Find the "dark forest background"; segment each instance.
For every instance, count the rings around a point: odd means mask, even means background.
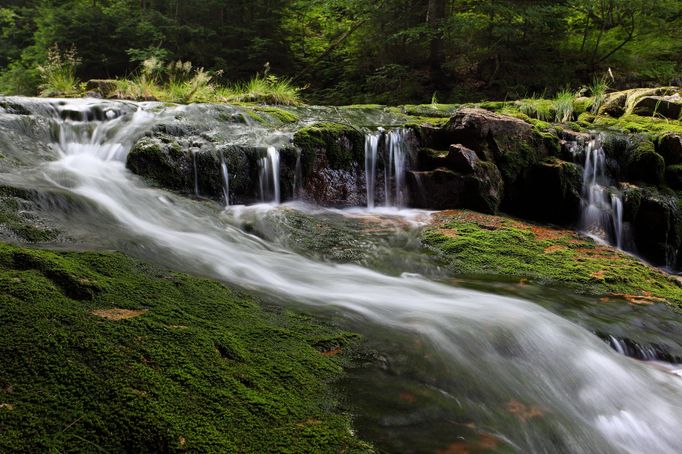
[[[495,0],[140,0],[3,0],[0,7],[0,93],[36,94],[39,81],[37,66],[43,63],[55,42],[62,49],[74,48],[80,60],[79,79],[126,77],[138,70],[142,61],[153,56],[165,61],[185,60],[212,72],[222,83],[239,82],[264,71],[266,63],[272,73],[292,80],[296,85],[306,87],[302,94],[308,102],[337,104],[360,103],[449,102],[550,95],[563,88],[575,89],[611,71],[613,85],[623,87],[682,83],[682,0],[567,0],[551,1]]]

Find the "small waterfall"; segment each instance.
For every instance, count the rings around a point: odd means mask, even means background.
[[[197,152],[196,150],[192,150],[192,156],[194,175],[194,182],[195,196],[199,197],[199,185],[198,172],[196,156]]]
[[[610,242],[619,248],[623,248],[623,206],[621,196],[617,189],[613,187],[610,179],[606,173],[606,155],[600,140],[595,138],[587,144],[583,177],[583,205],[581,226],[584,231],[604,241]]]
[[[294,176],[293,189],[292,193],[294,198],[296,199],[300,198],[300,194],[302,189],[303,181],[303,177],[301,161],[301,153],[300,148],[296,150],[297,155],[296,160]]]
[[[229,199],[229,174],[227,165],[224,158],[224,156],[221,152],[221,173],[223,181],[223,189],[225,204],[226,207],[229,207],[230,204]]]
[[[386,206],[394,206],[401,208],[405,206],[406,192],[405,177],[408,149],[406,139],[409,130],[405,129],[390,130],[387,135],[386,143],[388,159],[388,163],[385,169],[385,188]],[[393,189],[395,191],[393,199],[392,196]]]
[[[366,189],[367,209],[373,209],[375,205],[375,189],[376,169],[376,165],[378,153],[379,141],[381,136],[381,132],[366,134],[365,141],[365,171]]]
[[[266,202],[266,197],[271,197],[270,202],[277,204],[281,202],[280,191],[280,158],[279,151],[273,146],[268,147],[266,156],[259,160],[259,181],[261,201]]]
[[[407,159],[409,150],[406,138],[409,133],[409,129],[397,129],[387,132],[381,130],[365,135],[365,171],[367,206],[370,210],[375,207],[375,199],[377,160],[380,155],[379,150],[382,136],[385,136],[384,171],[384,182],[385,206],[401,208],[405,206],[407,197],[406,190],[406,181]]]

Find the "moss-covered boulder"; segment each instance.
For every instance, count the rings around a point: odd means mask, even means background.
[[[657,96],[645,96],[637,100],[632,110],[632,113],[641,116],[658,116],[669,119],[678,120],[682,113],[682,100],[678,94],[673,97]]]
[[[286,310],[266,309],[253,298],[212,281],[159,269],[115,253],[58,253],[0,244],[0,433],[0,452],[354,452],[371,450],[352,436],[349,416],[339,409],[339,398],[331,383],[341,376],[346,355],[358,341],[354,335]]]
[[[321,205],[330,206],[357,206],[366,205],[364,165],[364,151],[365,135],[351,126],[337,123],[317,123],[298,130],[294,135],[293,144],[300,150],[303,176],[305,197]]]
[[[665,301],[677,307],[682,307],[682,285],[664,272],[645,263],[628,254],[608,246],[596,244],[590,239],[570,230],[564,230],[529,224],[519,220],[464,211],[446,211],[435,216],[433,225],[423,231],[422,238],[425,246],[442,258],[454,275],[491,275],[540,284],[562,285],[582,293],[601,295],[610,301],[623,300],[637,304],[650,304],[654,302]]]
[[[682,134],[678,133],[666,133],[661,136],[659,136],[656,142],[656,151],[663,156],[667,165],[671,165],[682,164]]]
[[[648,140],[643,140],[630,147],[622,165],[623,167],[623,177],[632,182],[641,182],[656,185],[660,185],[664,180],[665,162],[662,156],[655,151],[654,143]]]
[[[682,242],[682,215],[676,195],[663,189],[659,189],[652,187],[640,187],[632,185],[626,185],[624,191],[624,221],[633,223],[633,238],[637,253],[646,259],[657,265],[675,266],[677,252]]]

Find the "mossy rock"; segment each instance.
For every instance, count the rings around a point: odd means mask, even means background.
[[[338,123],[316,123],[299,130],[295,133],[293,143],[302,151],[302,161],[304,172],[309,174],[315,166],[315,160],[325,160],[331,169],[350,169],[354,163],[364,162],[364,134],[351,126]]]
[[[629,181],[642,182],[655,185],[659,185],[663,182],[665,169],[665,162],[662,156],[655,151],[654,143],[648,140],[644,140],[636,144],[629,150],[627,159],[624,166],[624,175]]]
[[[663,301],[677,307],[682,307],[682,285],[664,272],[612,247],[596,244],[590,239],[570,230],[564,230],[529,224],[519,220],[464,211],[451,211],[436,215],[434,224],[423,231],[422,239],[426,247],[442,258],[452,273],[459,275],[484,275],[501,276],[520,281],[564,286],[581,293],[607,296],[627,295],[640,301],[656,302]]]
[[[665,179],[667,184],[672,188],[676,190],[682,190],[682,164],[677,164],[666,167],[665,174]]]
[[[339,398],[332,384],[340,376],[358,337],[289,310],[267,310],[253,298],[212,281],[158,269],[116,253],[58,253],[0,244],[0,317],[3,327],[0,343],[0,446],[2,452],[368,452],[372,448],[351,436],[350,417],[339,409]]]

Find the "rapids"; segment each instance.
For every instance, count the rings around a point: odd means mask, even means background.
[[[125,168],[125,157],[135,141],[165,115],[175,115],[187,108],[140,104],[91,101],[69,101],[61,104],[44,102],[31,106],[33,115],[47,117],[53,128],[54,159],[37,163],[30,173],[32,183],[53,187],[88,201],[126,233],[126,250],[167,266],[177,266],[273,297],[283,304],[308,306],[313,310],[339,317],[366,334],[370,341],[394,343],[393,352],[420,352],[404,363],[414,362],[412,373],[446,403],[432,418],[446,420],[462,414],[518,452],[678,452],[682,443],[682,379],[660,368],[620,355],[594,334],[531,301],[442,284],[413,273],[387,275],[353,264],[335,264],[311,259],[242,230],[232,211],[248,208],[227,206],[225,213],[212,217],[202,201],[191,201],[149,186]],[[258,140],[270,148],[262,166],[263,200],[276,202],[248,209],[265,213],[278,209],[279,189],[275,173],[278,157],[275,147],[287,134],[265,132]],[[388,171],[395,180],[403,164],[399,150],[394,150]],[[86,115],[72,119],[63,112],[92,112],[93,106],[106,114],[96,119]],[[399,449],[417,453],[423,448],[416,437]],[[354,215],[371,214],[374,197],[368,188],[369,210],[356,210]],[[367,162],[374,161],[374,135],[368,146]],[[238,128],[222,134],[240,140]],[[401,192],[386,191],[401,204]],[[388,421],[381,422],[375,431],[381,439],[381,425],[391,426]],[[392,217],[415,213],[391,210]],[[373,392],[381,394],[380,383]],[[106,230],[95,233],[106,237]]]

